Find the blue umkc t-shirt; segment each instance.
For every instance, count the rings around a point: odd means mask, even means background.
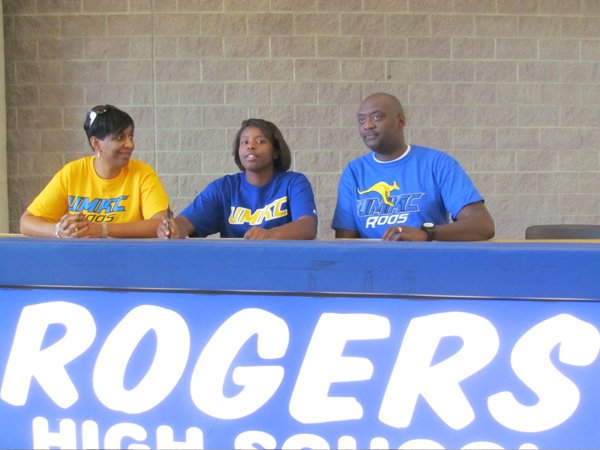
[[[349,163],[342,174],[338,189],[338,198],[332,228],[357,231],[362,238],[382,238],[387,227],[405,225],[420,228],[423,223],[445,224],[449,222],[449,215],[453,220],[466,205],[483,200],[470,178],[455,159],[443,152],[433,149],[417,146],[409,146],[406,153],[399,159],[388,162],[380,162],[376,160],[373,153],[366,154]]]
[[[307,215],[317,218],[316,208],[312,188],[307,178],[301,173],[275,171],[271,181],[265,186],[257,187],[247,182],[244,172],[225,176],[212,182],[182,211],[181,215],[187,218],[195,228],[194,236],[203,237],[217,233],[222,237],[233,238],[242,238],[251,227],[256,226],[269,229],[286,224]]]

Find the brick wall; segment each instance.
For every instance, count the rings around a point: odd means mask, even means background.
[[[404,104],[408,118],[408,142],[440,148],[455,156],[473,177],[497,223],[497,238],[523,238],[527,224],[569,222],[600,223],[600,0],[3,0],[6,66],[9,210],[11,232],[18,232],[18,218],[47,181],[66,162],[89,153],[82,126],[86,111],[95,104],[113,103],[128,111],[136,122],[136,157],[152,164],[161,177],[178,212],[211,180],[237,170],[229,151],[240,121],[250,116],[270,119],[280,126],[293,151],[295,170],[306,173],[313,185],[320,213],[319,238],[333,237],[330,229],[339,175],[347,161],[365,152],[357,132],[355,113],[362,96],[381,90],[396,94]]]

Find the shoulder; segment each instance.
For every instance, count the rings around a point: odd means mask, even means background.
[[[441,150],[436,149],[417,145],[411,145],[411,151],[416,157],[425,158],[429,158],[434,160],[451,161],[455,161],[455,159],[449,154]]]
[[[412,148],[414,160],[425,161],[434,168],[461,168],[460,163],[450,154],[440,150],[421,146],[411,146]]]
[[[68,162],[57,172],[60,174],[74,175],[88,171],[93,170],[93,160],[95,156],[92,155]]]
[[[285,172],[276,172],[272,182],[277,189],[283,187],[304,189],[312,186],[308,178],[303,173],[290,171]]]
[[[132,160],[134,159],[130,160],[128,164],[128,168],[130,172],[151,173],[155,173],[155,171],[151,165],[143,161],[139,160]]]
[[[298,172],[291,171],[288,171],[284,172],[276,172],[274,175],[274,179],[278,179],[291,182],[298,181],[308,181],[307,177],[302,173]]]

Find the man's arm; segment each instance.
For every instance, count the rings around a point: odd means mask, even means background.
[[[487,240],[493,238],[495,234],[495,228],[493,219],[483,202],[476,202],[465,206],[459,213],[454,222],[447,224],[436,226],[435,231],[435,240],[446,241],[476,241]]]
[[[465,206],[459,213],[455,221],[449,224],[437,225],[435,228],[434,240],[439,241],[476,241],[487,240],[493,238],[495,234],[495,229],[493,220],[483,202],[476,202]],[[426,241],[428,236],[427,232],[419,228],[406,226],[394,226],[389,228],[384,232],[383,240],[394,241]]]
[[[353,230],[337,229],[336,227],[335,232],[335,238],[340,239],[350,239],[359,238],[360,236],[358,232]]]

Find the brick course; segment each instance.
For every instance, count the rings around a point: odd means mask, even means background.
[[[18,219],[27,205],[63,163],[90,153],[81,127],[86,110],[97,104],[112,103],[131,113],[136,123],[136,157],[152,164],[160,175],[178,212],[212,179],[237,170],[230,153],[232,140],[241,121],[252,116],[272,120],[280,126],[294,154],[294,169],[304,172],[313,184],[320,215],[319,238],[332,238],[330,227],[339,176],[347,161],[366,152],[357,134],[355,112],[362,97],[381,89],[397,95],[406,108],[408,142],[437,147],[455,156],[473,177],[496,221],[498,238],[523,238],[526,225],[561,222],[600,223],[600,1],[594,0],[176,0],[4,0],[9,206],[10,232],[18,232]]]

